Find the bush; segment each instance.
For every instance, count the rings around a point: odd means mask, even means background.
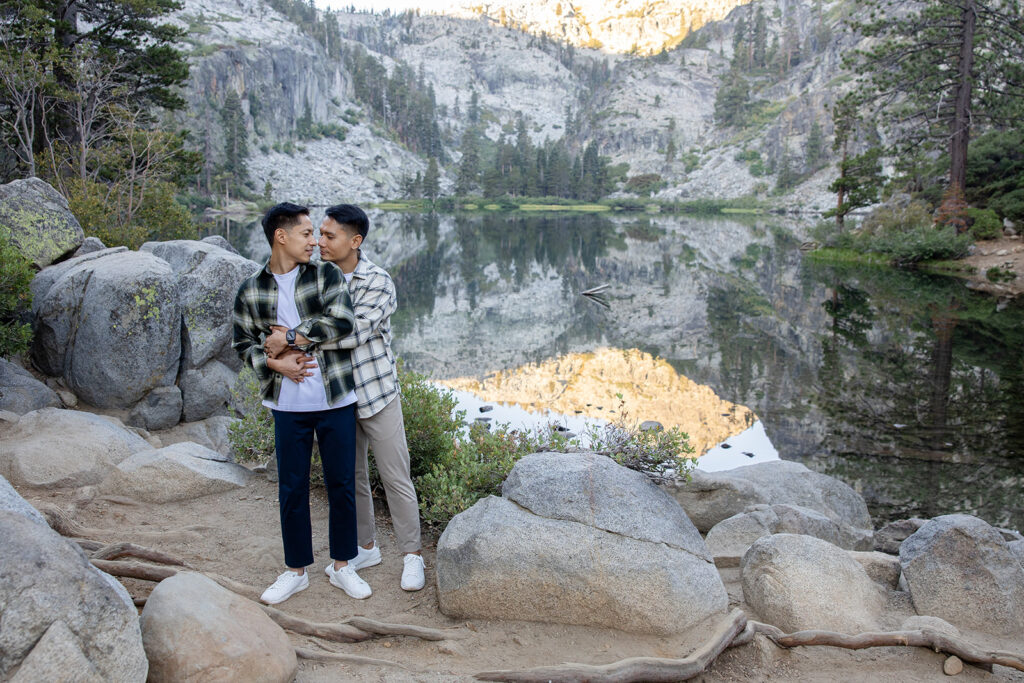
[[[1002,223],[994,210],[990,209],[967,208],[967,212],[971,223],[970,232],[974,239],[979,240],[988,240],[997,239],[1002,236]]]
[[[899,233],[893,232],[872,238],[868,243],[867,250],[886,254],[892,257],[895,265],[908,265],[923,261],[959,259],[966,256],[973,240],[969,233],[957,234],[953,226],[929,226],[916,226],[905,232]]]
[[[918,201],[912,201],[905,205],[883,205],[872,212],[861,224],[862,231],[867,234],[876,235],[906,231],[931,226],[933,222],[931,206],[926,203]]]
[[[155,181],[150,184],[140,204],[130,208],[125,188],[119,186],[112,192],[110,187],[102,183],[74,179],[67,182],[68,201],[70,210],[82,226],[86,235],[98,237],[107,247],[124,245],[131,249],[138,249],[144,242],[153,240],[198,239],[198,228],[187,208],[177,201],[175,195],[176,187],[169,182]]]
[[[258,379],[251,367],[244,367],[240,373],[236,385],[232,388],[233,404],[241,414],[240,419],[231,424],[228,430],[232,453],[239,462],[259,462],[264,463],[275,457],[275,445],[273,417],[269,409],[263,406]]]
[[[8,357],[22,353],[28,349],[31,338],[31,326],[26,319],[31,303],[31,293],[29,285],[34,276],[34,271],[30,262],[12,245],[4,234],[0,233],[0,357]]]

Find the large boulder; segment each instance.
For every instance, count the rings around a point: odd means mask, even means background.
[[[116,465],[133,454],[153,449],[143,438],[118,426],[108,419],[89,413],[51,408],[25,413],[4,438],[4,446],[0,450],[0,473],[16,485],[47,488],[58,487],[78,487],[100,483]]]
[[[3,476],[0,476],[0,510],[17,514],[42,525],[48,524],[42,514],[33,506],[23,499]]]
[[[188,681],[219,681],[286,682],[292,680],[297,670],[296,655],[287,635],[253,602],[234,594],[202,575],[182,572],[160,582],[152,592],[141,615],[142,637],[150,664],[149,683]]]
[[[178,424],[182,416],[183,404],[181,390],[176,386],[156,387],[140,401],[135,406],[128,417],[128,423],[133,426],[149,430],[168,429]]]
[[[47,407],[61,407],[62,403],[58,395],[50,388],[32,376],[28,371],[16,364],[0,358],[0,409],[20,414]]]
[[[780,460],[755,464],[719,472],[705,472],[694,469],[690,482],[675,488],[674,495],[698,529],[704,533],[723,520],[745,511],[748,506],[759,504],[775,505],[784,504],[796,505],[818,511],[834,521],[849,527],[852,534],[871,533],[873,526],[865,502],[861,496],[848,485],[832,477],[812,471],[800,463]]]
[[[852,634],[877,629],[885,603],[885,591],[870,578],[863,567],[843,550],[823,540],[806,535],[778,534],[757,539],[743,557],[741,563],[743,594],[746,602],[763,620],[789,632],[810,629],[832,630]]]
[[[506,498],[489,497],[453,518],[437,543],[436,567],[439,602],[444,613],[457,618],[474,617],[593,625],[637,632],[668,634],[684,631],[706,619],[723,613],[729,604],[725,589],[700,536],[675,501],[641,474],[622,468],[606,457],[592,454],[542,454],[529,455],[516,464],[503,489]]]
[[[1024,630],[1024,567],[999,532],[981,519],[967,515],[957,514],[937,517],[929,521],[900,545],[900,562],[916,610],[919,614],[940,617],[960,628],[972,629],[996,635],[1020,637]]]
[[[33,357],[38,367],[49,375],[60,376],[75,394],[92,405],[103,408],[130,408],[154,388],[174,384],[178,372],[181,344],[181,309],[178,299],[177,276],[166,262],[146,252],[96,252],[73,260],[77,263],[63,272],[34,304],[35,314]]]
[[[245,486],[251,475],[245,467],[225,461],[225,456],[195,443],[181,442],[156,450],[150,450],[137,453],[121,462],[103,483],[100,490],[128,496],[144,502],[161,503],[188,500]]]
[[[891,521],[874,532],[875,550],[893,555],[898,555],[900,546],[903,541],[923,526],[927,520],[919,518],[911,518]]]
[[[47,680],[146,681],[148,667],[136,610],[122,587],[119,592],[105,576],[95,569],[78,546],[61,537],[45,525],[16,513],[0,510],[0,524],[4,538],[0,546],[0,613],[3,617],[0,633],[0,678],[6,679],[14,668],[20,665],[16,680],[34,681]]]
[[[228,361],[236,372],[241,367],[237,355],[230,349],[231,333],[231,311],[238,288],[242,282],[260,268],[259,264],[208,241],[176,240],[164,242],[151,242],[143,245],[139,251],[149,252],[168,263],[179,279],[179,299],[183,316],[186,347],[183,351],[188,364],[186,369],[200,368],[214,358]],[[189,400],[188,391],[184,391],[186,404]],[[201,419],[211,413],[189,419]]]
[[[744,553],[758,538],[779,533],[803,534],[816,537],[845,549],[857,550],[871,547],[872,539],[870,532],[865,530],[856,530],[847,525],[839,523],[814,510],[796,505],[779,504],[770,506],[760,505],[751,506],[746,512],[728,518],[718,523],[707,533],[706,543],[718,567],[737,567]]]
[[[169,429],[161,431],[156,434],[164,445],[169,445],[186,441],[194,442],[219,453],[228,459],[232,459],[232,451],[229,436],[229,426],[238,419],[226,416],[213,416],[203,420],[192,422],[183,422]]]
[[[0,185],[0,232],[9,235],[12,243],[39,270],[73,253],[84,241],[84,231],[70,210],[64,197],[48,184],[38,178],[34,177]]]
[[[225,415],[229,412],[232,396],[231,391],[237,378],[237,373],[217,360],[210,360],[201,367],[184,370],[181,376],[180,385],[183,401],[183,417],[186,422],[194,422],[213,415]]]

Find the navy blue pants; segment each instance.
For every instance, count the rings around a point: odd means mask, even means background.
[[[345,407],[313,412],[288,412],[274,410],[276,458],[278,464],[280,517],[286,567],[297,569],[311,565],[313,561],[309,499],[311,456],[314,432],[318,441],[329,505],[329,541],[331,558],[340,561],[350,560],[357,555],[357,536],[354,475],[355,453],[355,403]]]

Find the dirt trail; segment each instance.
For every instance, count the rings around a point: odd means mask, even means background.
[[[378,515],[379,539],[385,562],[361,572],[375,593],[365,601],[355,601],[329,584],[322,568],[328,561],[326,499],[321,488],[312,495],[315,564],[311,569],[311,587],[277,607],[313,621],[338,621],[356,614],[383,621],[435,627],[463,627],[464,639],[430,643],[407,637],[390,637],[358,644],[330,644],[333,650],[396,662],[394,667],[301,661],[296,682],[321,682],[345,680],[394,681],[469,681],[475,672],[575,662],[604,664],[632,656],[684,657],[698,646],[704,634],[662,638],[588,627],[478,620],[455,621],[439,612],[433,571],[436,535],[426,534],[427,586],[421,591],[407,594],[399,585],[402,564],[385,513]],[[247,488],[182,503],[161,505],[133,504],[96,499],[81,508],[76,519],[87,527],[107,530],[101,542],[132,541],[178,555],[202,571],[214,572],[263,590],[279,573],[283,558],[279,534],[275,485],[258,476]],[[727,651],[699,681],[869,681],[899,683],[942,680],[942,655],[920,649],[886,648],[856,652],[821,647],[782,651],[770,645],[757,643]],[[968,666],[960,681],[1011,680],[1024,683],[1024,675],[998,668],[995,677]],[[730,607],[744,607],[738,568],[721,570],[730,596]],[[21,492],[31,502],[67,506],[68,492]],[[134,597],[146,597],[154,584],[126,578],[125,584]],[[153,533],[171,531],[198,524],[208,527],[206,531],[169,534],[163,542],[153,542]],[[294,645],[319,649],[312,639],[292,635]],[[387,510],[380,501],[377,510]]]
[[[964,275],[972,288],[1002,296],[1017,296],[1024,293],[1024,240],[1017,236],[976,243],[974,253],[959,262],[975,270],[972,274]],[[1007,271],[1017,276],[1013,280],[996,282],[989,279],[987,273],[993,268]]]

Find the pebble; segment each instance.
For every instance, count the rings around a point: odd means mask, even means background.
[[[479,412],[483,413],[493,411],[494,407],[490,405],[484,405],[479,407]]]
[[[963,672],[963,663],[961,659],[954,655],[946,659],[943,665],[943,671],[946,675],[953,676]]]

